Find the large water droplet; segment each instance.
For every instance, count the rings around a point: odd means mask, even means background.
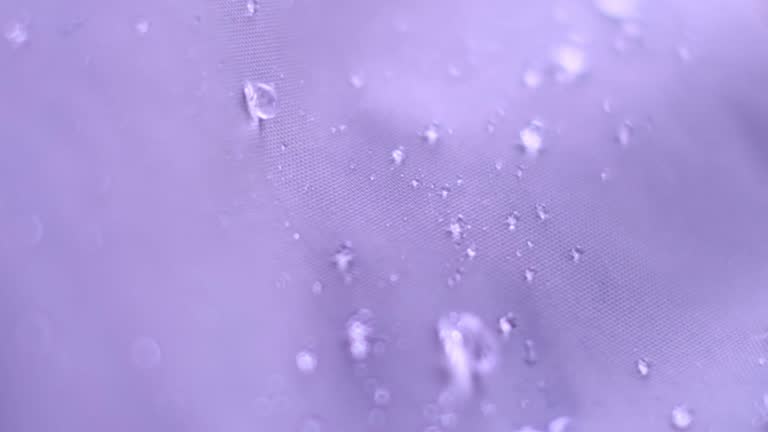
[[[617,20],[626,20],[634,18],[637,14],[638,10],[638,0],[594,0],[594,4],[600,13],[609,18]]]
[[[314,372],[317,367],[318,362],[316,355],[312,352],[308,350],[302,350],[296,354],[296,365],[300,372],[306,374],[310,374]]]
[[[162,353],[159,345],[155,339],[147,337],[140,337],[135,340],[132,345],[131,352],[133,362],[138,368],[148,369],[156,367],[162,361]]]
[[[28,38],[28,33],[27,26],[20,22],[11,22],[6,25],[4,34],[12,48],[19,48],[27,42]]]
[[[685,405],[681,405],[674,408],[671,413],[671,420],[672,426],[679,430],[684,430],[689,428],[693,421],[693,416],[689,408]]]
[[[438,320],[437,327],[437,334],[443,350],[445,366],[450,378],[450,387],[445,396],[450,399],[468,397],[473,392],[475,378],[487,375],[493,371],[498,362],[498,345],[494,334],[488,330],[479,317],[470,313],[449,313]]]
[[[254,83],[246,81],[243,88],[243,92],[248,111],[253,121],[256,122],[259,120],[267,120],[275,117],[277,113],[277,96],[274,87],[263,83]]]
[[[538,121],[534,120],[526,127],[519,132],[522,147],[527,155],[535,157],[541,152],[543,146],[542,127],[543,125]]]
[[[346,327],[346,333],[349,352],[353,359],[359,361],[365,360],[369,356],[371,349],[371,345],[370,338],[373,331],[373,315],[371,311],[367,309],[360,309],[347,320]]]

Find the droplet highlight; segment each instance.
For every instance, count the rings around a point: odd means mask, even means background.
[[[266,120],[274,118],[277,113],[277,95],[274,87],[263,83],[253,83],[247,80],[243,87],[243,93],[248,111],[253,121]]]

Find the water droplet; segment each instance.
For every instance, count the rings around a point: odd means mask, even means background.
[[[674,408],[671,413],[671,422],[674,428],[681,430],[684,430],[689,428],[693,421],[693,416],[689,408],[685,405],[681,405]]]
[[[677,47],[677,52],[680,59],[684,62],[690,62],[692,59],[692,55],[689,48],[685,45],[681,45]]]
[[[580,262],[582,258],[585,253],[584,249],[578,246],[576,246],[569,251],[569,256],[571,261],[575,263],[576,263]]]
[[[402,164],[405,158],[404,148],[401,146],[392,151],[391,153],[391,157],[395,165],[399,165],[398,166]]]
[[[445,366],[450,377],[451,385],[449,392],[444,394],[449,399],[467,397],[473,390],[475,376],[485,376],[492,372],[498,363],[498,345],[494,334],[488,330],[478,316],[468,313],[449,313],[438,320],[437,327],[437,334],[443,350]]]
[[[459,215],[449,224],[447,230],[451,237],[454,242],[459,243],[463,239],[464,235],[464,231],[466,227],[466,223],[464,222],[463,217]]]
[[[249,113],[253,121],[256,122],[259,120],[267,120],[275,117],[277,113],[277,97],[275,89],[270,85],[262,83],[253,83],[246,80],[243,89],[246,105]]]
[[[460,78],[462,74],[462,72],[458,67],[454,65],[450,65],[448,68],[448,74],[453,78]]]
[[[450,186],[446,185],[445,185],[440,188],[440,194],[443,199],[447,199],[448,196],[451,190]]]
[[[527,338],[524,342],[524,360],[527,364],[532,365],[536,364],[538,361],[538,355],[533,341]]]
[[[535,157],[541,152],[543,146],[542,125],[539,121],[534,120],[526,127],[519,132],[519,135],[523,149],[527,155]]]
[[[565,83],[571,82],[583,76],[586,72],[588,67],[585,53],[583,49],[574,45],[562,45],[556,48],[553,53],[553,60],[558,70],[555,77],[558,82]]]
[[[634,18],[637,14],[638,10],[638,0],[594,0],[594,4],[600,13],[609,18],[617,20],[626,20]]]
[[[638,372],[641,377],[646,377],[649,375],[651,366],[649,361],[646,359],[642,358],[637,360],[636,364],[636,368]]]
[[[411,180],[411,184],[412,188],[416,189],[420,187],[421,183],[420,180],[416,179],[412,179],[414,180]]]
[[[571,422],[571,418],[566,416],[562,416],[554,419],[549,423],[548,430],[550,432],[566,432],[567,428]]]
[[[155,339],[147,337],[142,337],[135,339],[132,345],[131,352],[133,362],[138,368],[148,369],[156,367],[162,361],[162,353],[159,345]]]
[[[20,22],[12,22],[8,24],[7,23],[4,34],[12,48],[19,48],[27,42],[29,36],[28,33],[27,26]]]
[[[515,231],[517,227],[517,225],[520,219],[520,215],[516,212],[512,212],[507,218],[506,221],[508,228],[509,231]]]
[[[338,271],[345,274],[349,271],[354,259],[354,255],[351,244],[350,242],[344,242],[337,250],[333,256],[333,262]]]
[[[148,32],[150,28],[150,24],[148,20],[144,19],[142,19],[137,22],[135,26],[136,32],[140,35],[144,35]]]
[[[323,428],[322,423],[318,418],[313,417],[309,417],[303,421],[300,427],[299,432],[322,432]]]
[[[517,316],[512,313],[507,313],[499,318],[498,322],[499,330],[504,337],[508,337],[514,329],[515,330],[518,326],[518,321]]]
[[[318,295],[322,293],[324,288],[322,283],[319,281],[315,281],[312,285],[311,290],[313,294]]]
[[[616,133],[616,140],[622,147],[626,147],[629,145],[630,141],[633,131],[633,127],[632,123],[628,121],[624,121],[619,127]]]
[[[475,258],[477,254],[477,250],[475,245],[470,245],[466,250],[466,254],[467,258],[471,260]]]
[[[314,372],[317,366],[317,359],[314,353],[307,350],[303,350],[296,354],[295,362],[296,360],[296,365],[300,372],[306,374],[310,374]]]
[[[436,143],[440,138],[439,132],[435,124],[431,125],[421,133],[422,138],[429,144],[432,145]]]
[[[526,282],[530,284],[534,281],[536,275],[536,271],[531,268],[529,268],[524,271],[524,278]]]
[[[540,221],[544,221],[549,219],[551,218],[551,214],[548,208],[543,204],[537,204],[536,206],[536,210],[537,216]]]
[[[246,3],[246,16],[254,16],[258,9],[258,5],[256,1],[254,0],[247,0]]]
[[[373,315],[371,311],[367,309],[361,309],[351,316],[346,324],[347,341],[349,346],[349,351],[354,360],[360,361],[366,359],[370,352],[370,339],[373,329],[372,325]]]
[[[373,398],[375,404],[380,405],[385,405],[389,404],[391,396],[389,390],[383,387],[379,387],[374,390],[374,394]]]
[[[524,86],[530,89],[535,89],[540,87],[543,82],[543,78],[542,73],[535,69],[527,69],[524,73],[522,78]]]
[[[365,81],[363,75],[359,73],[352,73],[349,77],[349,83],[352,87],[356,89],[360,89],[365,86]]]

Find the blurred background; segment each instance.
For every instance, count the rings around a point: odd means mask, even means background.
[[[0,318],[0,431],[56,431],[325,432],[370,431],[427,432],[735,431],[768,430],[768,92],[768,4],[759,0],[387,0],[137,0],[129,2],[85,0],[6,0],[0,4]]]

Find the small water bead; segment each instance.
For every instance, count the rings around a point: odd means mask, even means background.
[[[617,20],[627,20],[636,17],[638,12],[639,0],[594,0],[594,5],[600,13],[609,18]]]
[[[506,223],[509,231],[515,231],[517,227],[518,223],[520,219],[520,216],[518,212],[512,212],[506,219]]]
[[[649,375],[651,366],[650,361],[644,358],[642,358],[637,360],[636,364],[636,368],[638,372],[641,377],[646,377]]]
[[[561,416],[554,419],[550,422],[548,428],[548,432],[565,432],[572,421],[570,417],[565,416]]]
[[[462,215],[458,215],[449,225],[447,230],[450,235],[452,240],[457,243],[461,242],[464,236],[464,232],[466,228],[466,224],[463,219]]]
[[[518,321],[517,316],[512,313],[508,313],[499,318],[498,323],[499,330],[503,337],[509,337],[512,331],[518,328]]]
[[[536,89],[540,87],[543,82],[543,78],[542,73],[535,69],[527,69],[523,74],[522,79],[524,86],[530,89]]]
[[[583,49],[574,45],[566,44],[558,47],[553,51],[552,58],[557,68],[555,77],[559,83],[568,83],[574,81],[584,75],[587,71],[588,67],[585,53]]]
[[[519,132],[522,147],[526,154],[533,157],[538,156],[541,151],[543,146],[542,127],[542,123],[534,120],[526,127]]]
[[[435,124],[431,125],[420,134],[424,140],[428,144],[432,145],[436,143],[440,138],[439,132]]]
[[[303,421],[299,429],[299,432],[323,432],[323,424],[318,418],[314,417],[309,417]]]
[[[538,356],[537,351],[535,347],[535,343],[530,339],[526,339],[524,342],[524,360],[527,364],[531,365],[535,365],[538,361]]]
[[[296,365],[300,372],[306,374],[310,374],[314,372],[317,367],[318,362],[316,355],[312,352],[307,350],[303,350],[296,354]]]
[[[467,248],[465,253],[466,253],[467,258],[471,260],[475,258],[477,254],[477,250],[475,245],[472,245]]]
[[[354,255],[352,247],[350,242],[346,242],[340,246],[334,254],[332,260],[335,266],[339,272],[343,273],[347,273],[350,269],[354,259]]]
[[[311,290],[313,294],[318,295],[322,293],[324,288],[322,283],[319,281],[315,281],[312,285]]]
[[[540,221],[544,221],[549,219],[551,218],[551,214],[549,210],[546,205],[542,204],[537,204],[535,208],[537,216]]]
[[[569,252],[569,257],[572,262],[576,263],[580,262],[582,258],[585,253],[584,249],[578,246],[572,248]]]
[[[373,315],[371,311],[367,309],[361,309],[351,316],[346,324],[346,333],[349,352],[353,359],[358,361],[365,360],[368,356],[371,350],[370,338],[373,331],[372,320],[373,322]]]
[[[394,164],[398,166],[402,164],[405,158],[404,148],[401,146],[392,151],[391,153],[391,157]]]
[[[688,407],[684,405],[679,405],[681,406],[674,407],[671,413],[671,423],[673,427],[679,430],[684,430],[688,429],[691,425],[693,421],[693,417],[692,413]]]
[[[498,362],[499,351],[497,342],[493,333],[487,329],[480,318],[470,313],[458,313],[452,312],[440,318],[437,324],[437,335],[442,347],[446,370],[449,374],[451,383],[450,392],[443,394],[449,398],[466,397],[473,391],[474,377],[487,375],[494,370]]]
[[[630,121],[624,121],[618,128],[615,136],[616,142],[620,144],[623,147],[628,147],[632,136],[634,127]]]
[[[156,367],[162,360],[162,353],[159,345],[155,339],[147,337],[140,337],[135,340],[132,345],[131,352],[133,363],[138,367],[144,369],[150,369]]]
[[[253,121],[273,119],[277,113],[277,97],[276,92],[273,86],[263,83],[253,83],[250,81],[245,81],[243,88],[243,93],[248,111]]]
[[[390,391],[387,388],[379,387],[374,390],[373,400],[376,405],[385,405],[389,404],[391,397]]]
[[[136,31],[140,36],[144,35],[148,32],[150,28],[150,24],[148,20],[144,19],[142,19],[137,22],[135,26]]]
[[[248,17],[254,16],[258,9],[258,5],[256,1],[254,0],[247,0],[246,3],[246,16],[250,16]]]
[[[20,22],[11,22],[6,25],[4,34],[11,47],[15,49],[20,47],[26,43],[29,37],[28,30],[26,25]]]
[[[363,75],[359,73],[352,73],[349,77],[349,83],[352,87],[356,89],[360,89],[364,87],[365,85],[365,81]]]
[[[529,268],[524,271],[524,278],[527,283],[531,283],[534,281],[537,271],[531,268]]]

